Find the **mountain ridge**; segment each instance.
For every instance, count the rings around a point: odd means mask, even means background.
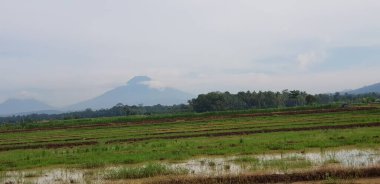
[[[376,83],[371,85],[366,86],[356,89],[348,91],[344,92],[346,93],[351,94],[359,94],[372,93],[372,92],[376,93],[380,93],[380,83]]]

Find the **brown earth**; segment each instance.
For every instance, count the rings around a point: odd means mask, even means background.
[[[73,147],[77,146],[94,145],[99,143],[96,141],[88,141],[84,142],[80,142],[64,143],[57,143],[45,144],[27,145],[22,145],[6,147],[0,147],[0,151],[6,151],[20,149],[37,149],[44,148],[49,149],[67,147]]]
[[[380,184],[380,177],[376,178],[361,178],[357,179],[353,178],[354,179],[342,179],[322,181],[311,181],[295,182],[292,184]]]
[[[45,143],[57,142],[60,141],[65,142],[72,141],[76,141],[85,140],[82,138],[68,138],[70,139],[54,140],[43,140],[39,141],[25,142],[8,143],[0,144],[1,147],[6,146],[11,146],[27,144]],[[94,138],[89,138],[91,139],[84,139],[87,140],[94,140]]]
[[[136,134],[139,135],[144,135],[146,136],[151,135],[149,136],[158,135],[164,135],[173,134],[190,133],[208,132],[215,131],[220,131],[237,130],[245,129],[258,128],[267,128],[274,127],[277,125],[269,125],[265,126],[256,126],[238,127],[218,128],[206,129],[202,130],[198,130],[180,131],[174,131],[162,132],[154,133]],[[312,123],[314,124],[306,123],[301,123],[296,125],[314,125],[323,124],[321,123]]]

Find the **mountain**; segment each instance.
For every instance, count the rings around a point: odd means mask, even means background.
[[[9,99],[4,102],[0,104],[0,115],[2,116],[20,114],[30,114],[34,112],[53,112],[52,109],[54,109],[54,108],[44,103],[34,99]]]
[[[164,105],[169,105],[185,103],[194,96],[176,89],[170,88],[157,88],[151,87],[152,79],[146,76],[137,76],[128,81],[126,85],[118,87],[107,92],[99,96],[94,98],[71,106],[66,109],[72,111],[79,110],[83,110],[87,108],[95,109],[108,108],[112,107],[119,103],[122,103],[128,105],[136,105],[140,104],[147,105],[155,105],[159,104]]]
[[[380,93],[380,83],[376,83],[378,84],[374,84],[369,86],[367,86],[357,89],[346,92],[349,94],[361,94],[374,92],[376,93]]]

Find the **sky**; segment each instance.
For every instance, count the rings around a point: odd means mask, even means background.
[[[0,0],[0,102],[10,98],[34,98],[54,106],[61,107],[94,97],[118,86],[125,85],[130,78],[137,75],[145,75],[154,79],[157,87],[173,87],[194,94],[204,93],[212,91],[240,91],[298,89],[313,93],[324,93],[356,88],[380,82],[380,1],[376,0],[203,0],[62,0],[55,1],[46,0]]]

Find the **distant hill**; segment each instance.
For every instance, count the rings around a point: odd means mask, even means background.
[[[43,112],[47,113],[47,112],[51,113],[56,111],[52,111],[54,108],[44,103],[34,99],[10,99],[0,104],[0,116],[12,115],[19,114],[30,114],[34,112],[43,113]]]
[[[22,116],[24,115],[39,114],[48,114],[46,115],[60,114],[64,113],[64,111],[54,110],[40,110],[38,111],[31,111],[19,113],[11,114],[14,115],[18,115]]]
[[[105,108],[109,108],[114,106],[119,103],[122,103],[126,105],[136,105],[140,104],[147,105],[155,105],[159,104],[164,105],[169,105],[185,103],[194,96],[192,95],[173,88],[156,88],[150,87],[149,82],[152,82],[152,79],[146,76],[137,76],[128,81],[127,85],[121,86],[111,90],[97,97],[68,107],[67,110],[73,111],[78,110],[83,110],[87,108],[98,109]]]
[[[358,89],[347,91],[346,92],[346,93],[353,94],[361,94],[374,92],[376,93],[380,93],[380,83],[376,83],[378,84],[372,84],[374,85],[366,86]]]

